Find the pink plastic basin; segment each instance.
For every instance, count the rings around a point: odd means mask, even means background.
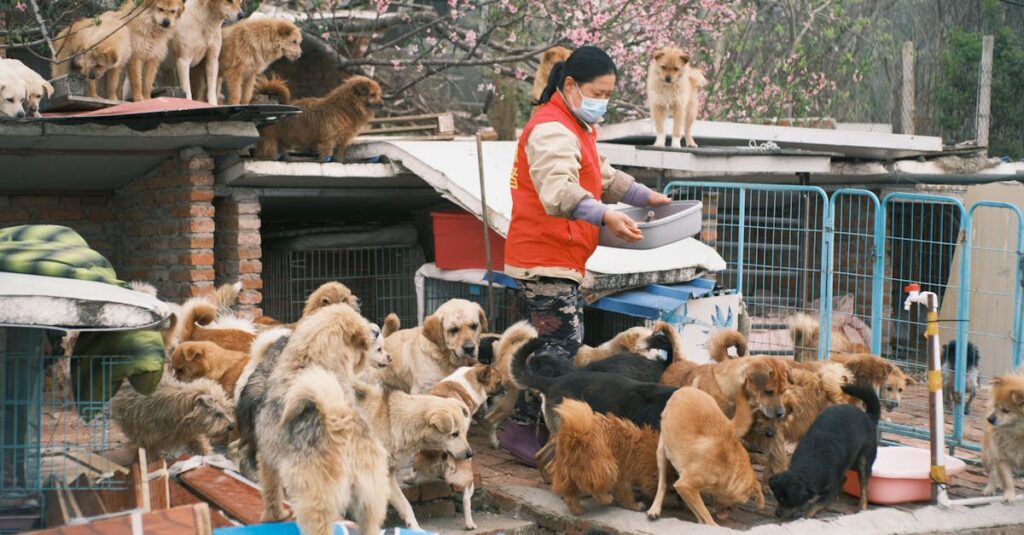
[[[872,476],[868,483],[868,501],[877,504],[892,504],[925,501],[931,500],[930,463],[930,453],[927,449],[908,447],[880,447],[872,469]],[[966,468],[966,464],[960,459],[947,455],[945,459],[947,482],[951,482],[952,476],[962,473]],[[842,489],[852,496],[860,497],[859,479],[856,471],[850,470]]]

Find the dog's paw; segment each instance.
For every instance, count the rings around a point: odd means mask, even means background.
[[[478,529],[476,524],[471,522],[467,522],[465,525],[465,530],[470,531]]]
[[[651,521],[658,520],[660,517],[660,511],[656,512],[652,510],[648,510],[646,513],[647,518]]]
[[[674,148],[681,148],[681,140],[677,138],[672,138],[671,141],[670,146]]]
[[[663,135],[656,135],[655,141],[652,146],[659,147],[665,147],[665,140]]]

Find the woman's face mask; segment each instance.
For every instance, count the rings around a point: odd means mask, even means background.
[[[609,99],[600,99],[588,97],[583,94],[578,83],[576,87],[582,102],[578,108],[573,109],[574,114],[582,121],[589,124],[594,124],[600,121],[605,114],[607,110]]]

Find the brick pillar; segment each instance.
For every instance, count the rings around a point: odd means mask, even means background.
[[[198,148],[189,148],[182,151],[145,176],[126,185],[117,191],[117,203],[122,232],[120,242],[120,256],[123,273],[118,271],[122,279],[148,281],[156,286],[162,299],[178,303],[191,296],[207,294],[213,290],[214,281],[213,158]]]
[[[217,199],[215,217],[217,229],[215,244],[215,270],[217,274],[217,284],[231,283],[241,280],[243,290],[239,296],[238,310],[253,318],[263,313],[259,305],[262,300],[261,290],[263,286],[261,257],[260,212],[261,206],[257,194],[252,190],[236,188],[226,197]]]

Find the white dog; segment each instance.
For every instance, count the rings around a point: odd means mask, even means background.
[[[21,118],[25,116],[24,103],[27,98],[27,87],[24,81],[19,74],[5,62],[0,62],[0,117],[10,117]]]
[[[3,62],[12,69],[14,73],[20,77],[26,86],[27,94],[25,104],[26,112],[33,117],[41,117],[39,110],[39,105],[42,98],[52,96],[54,89],[52,85],[44,78],[33,70],[25,65],[21,61],[14,59],[4,59]]]
[[[168,57],[173,59],[177,74],[178,85],[185,91],[187,99],[193,99],[190,75],[190,69],[204,60],[207,95],[207,102],[217,105],[217,81],[222,40],[222,25],[225,20],[236,21],[241,18],[241,0],[187,0],[184,11],[175,29],[170,43],[171,53]]]

